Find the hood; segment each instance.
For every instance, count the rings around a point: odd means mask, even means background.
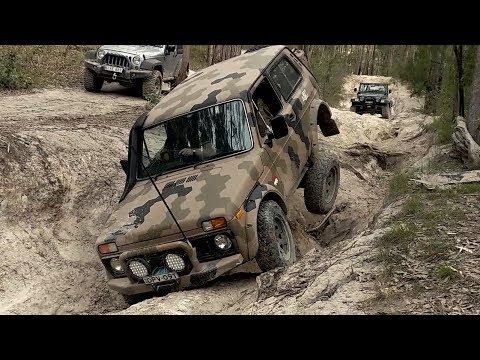
[[[205,164],[202,170],[190,168],[159,177],[155,182],[162,195],[182,228],[184,232],[201,228],[201,223],[211,218],[223,216],[228,221],[232,219],[247,197],[262,173],[263,167],[262,160],[254,148],[252,151],[219,161]],[[120,246],[176,234],[180,232],[150,180],[146,179],[138,182],[125,197],[114,209],[106,224],[105,230],[97,240],[97,244],[114,240]]]
[[[131,55],[136,56],[136,55],[147,58],[164,54],[165,45],[154,46],[150,45],[104,45],[99,48],[111,53],[119,53]]]

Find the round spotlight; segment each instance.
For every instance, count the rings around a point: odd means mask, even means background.
[[[133,259],[135,260],[131,260],[128,264],[128,266],[133,275],[138,278],[142,278],[148,275],[149,271],[147,265],[140,259]]]
[[[219,249],[223,250],[227,250],[231,248],[232,244],[231,240],[225,235],[222,234],[220,235],[215,236],[214,240],[215,244]]]
[[[118,258],[112,258],[110,261],[110,265],[114,272],[117,273],[122,273],[124,272],[121,266],[120,262]]]
[[[165,261],[168,268],[173,271],[180,272],[184,270],[185,268],[185,262],[182,258],[182,257],[176,254],[167,254],[165,258]]]

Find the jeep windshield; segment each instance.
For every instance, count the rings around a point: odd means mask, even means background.
[[[212,106],[180,116],[144,130],[143,133],[142,160],[148,173],[144,169],[139,163],[138,178],[143,179],[152,176],[157,176],[171,171],[227,156],[252,149],[253,143],[245,109],[242,100],[235,100]]]
[[[384,93],[385,94],[387,93],[387,89],[385,85],[381,84],[367,84],[363,83],[365,84],[360,84],[359,91],[358,90],[359,93],[372,92]]]

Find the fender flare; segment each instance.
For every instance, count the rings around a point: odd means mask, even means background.
[[[311,120],[316,119],[317,125],[319,126],[322,133],[325,137],[333,136],[334,135],[338,135],[340,132],[337,125],[335,121],[332,117],[332,113],[328,104],[324,101],[319,99],[315,99],[311,105]]]
[[[154,59],[146,59],[141,63],[140,68],[142,70],[155,70],[153,69],[159,70],[162,74],[163,76],[163,65],[161,61]]]

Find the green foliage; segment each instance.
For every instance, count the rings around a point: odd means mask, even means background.
[[[24,89],[28,88],[32,86],[32,80],[27,71],[21,65],[15,52],[10,51],[0,56],[0,88],[3,88],[13,90],[20,89]]]
[[[333,46],[325,46],[320,49],[316,48],[313,52],[311,57],[309,60],[311,70],[316,78],[320,89],[320,97],[332,106],[337,106],[342,94],[342,88],[344,77],[349,74],[350,70],[348,64],[349,56],[333,50]]]

